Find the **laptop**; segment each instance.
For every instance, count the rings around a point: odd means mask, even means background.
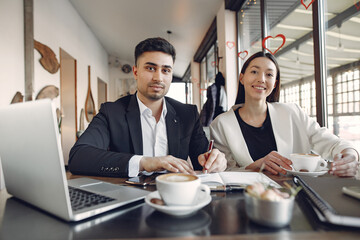
[[[79,221],[133,202],[142,200],[150,192],[138,188],[127,186],[121,186],[89,178],[80,178],[67,180],[61,146],[61,142],[54,103],[48,99],[14,104],[0,108],[0,157],[3,169],[5,184],[8,193],[47,212],[67,221]]]

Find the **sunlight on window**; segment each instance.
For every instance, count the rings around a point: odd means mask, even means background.
[[[183,103],[186,103],[185,90],[185,83],[181,82],[177,82],[175,83],[171,83],[171,85],[168,94],[166,96],[170,97],[174,99]]]

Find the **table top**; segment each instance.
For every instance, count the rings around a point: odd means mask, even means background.
[[[251,238],[262,239],[304,239],[308,238],[321,239],[360,239],[360,229],[340,227],[326,224],[319,221],[310,206],[299,196],[294,207],[292,220],[288,226],[278,229],[265,227],[254,223],[249,220],[245,212],[244,194],[240,191],[236,192],[212,192],[212,202],[193,215],[186,217],[174,217],[158,212],[143,202],[128,205],[77,223],[71,223],[65,222],[9,195],[5,190],[0,190],[0,239],[123,239],[148,239],[159,238],[166,239],[196,237],[196,239],[247,239]],[[100,180],[122,185],[126,179],[120,178],[92,177]],[[280,184],[284,181],[291,181],[292,177],[281,177],[268,175]],[[67,173],[68,179],[83,177]],[[154,185],[143,189],[151,191],[155,190]]]

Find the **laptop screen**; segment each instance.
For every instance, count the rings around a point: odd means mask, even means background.
[[[60,137],[54,106],[50,99],[33,101],[14,104],[0,108],[0,148],[0,152],[6,187],[8,192],[16,197],[43,209],[52,212],[56,215],[64,216],[70,214],[66,178],[62,152],[61,148]]]

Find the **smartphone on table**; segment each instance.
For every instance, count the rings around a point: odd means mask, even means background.
[[[125,181],[125,183],[135,185],[144,186],[155,185],[156,183],[155,179],[156,179],[157,176],[161,175],[161,173],[155,173],[151,175],[141,175],[136,177],[132,177]]]

